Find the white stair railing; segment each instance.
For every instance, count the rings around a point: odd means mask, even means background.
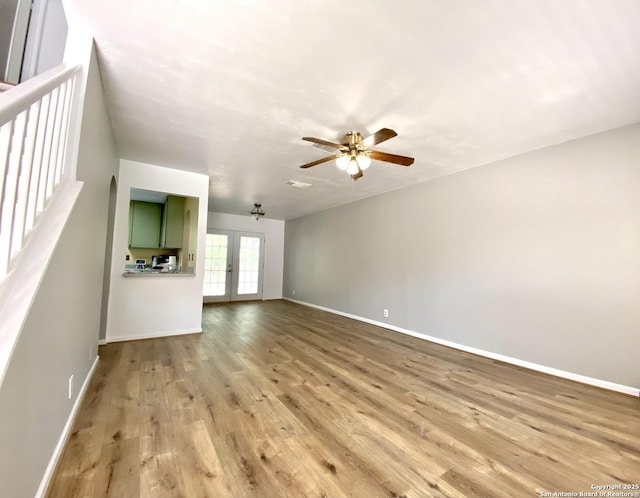
[[[30,232],[35,226],[42,211],[60,183],[76,173],[65,166],[68,140],[69,123],[76,84],[81,67],[61,65],[11,89],[0,94],[0,283],[12,268],[12,263],[24,245]]]

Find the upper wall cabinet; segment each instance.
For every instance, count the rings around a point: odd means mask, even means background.
[[[160,246],[163,248],[182,248],[183,244],[184,219],[185,201],[185,197],[168,195],[163,210],[163,216],[160,240]]]
[[[131,189],[131,195],[129,215],[129,247],[133,248],[162,249],[183,249],[189,246],[189,237],[191,226],[185,227],[185,216],[192,211],[186,201],[191,198],[159,192],[136,189]],[[192,220],[189,216],[188,226]]]
[[[162,204],[134,200],[130,202],[129,219],[129,247],[140,248],[157,248],[159,247],[163,208]]]

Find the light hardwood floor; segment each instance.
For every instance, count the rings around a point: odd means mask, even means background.
[[[590,492],[592,484],[640,483],[640,399],[566,381],[426,342],[356,321],[283,301],[206,305],[203,316],[204,334],[110,344],[101,348],[98,367],[49,490],[49,497],[344,497],[525,497],[553,491]]]

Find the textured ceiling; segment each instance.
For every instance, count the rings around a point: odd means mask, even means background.
[[[640,121],[640,3],[636,0],[533,0],[474,1],[406,0],[402,2],[315,0],[232,1],[72,0],[73,7],[95,36],[108,105],[118,149],[123,158],[210,174],[209,210],[246,215],[255,201],[261,201],[270,218],[288,219],[553,144]],[[394,128],[400,135],[376,148],[417,158],[410,168],[375,162],[356,183],[329,162],[304,171],[298,165],[329,155],[300,140],[303,135],[335,140],[354,128],[366,135],[382,127]],[[302,191],[285,185],[291,179],[314,184]]]

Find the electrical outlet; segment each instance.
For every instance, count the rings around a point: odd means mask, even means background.
[[[384,309],[383,311],[383,315],[384,317],[388,317],[389,315],[389,311],[388,309]]]
[[[294,288],[292,291],[292,295],[295,296],[296,292]]]
[[[72,374],[69,379],[68,386],[68,399],[72,399],[73,394],[74,390],[74,375]]]

